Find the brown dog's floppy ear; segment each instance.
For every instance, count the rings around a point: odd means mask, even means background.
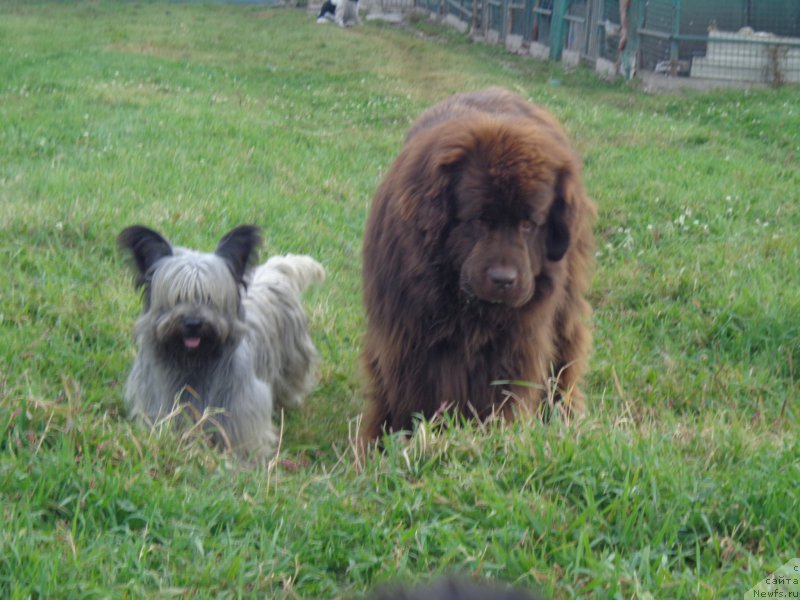
[[[436,238],[449,221],[449,208],[448,195],[454,172],[468,151],[468,142],[463,131],[441,131],[442,128],[434,128],[420,133],[409,142],[400,158],[403,162],[402,176],[404,192],[398,201],[401,217],[407,221],[414,221],[424,233],[427,241]]]
[[[562,196],[557,196],[553,203],[549,212],[546,231],[546,255],[548,260],[555,262],[561,260],[565,255],[570,243],[570,234],[566,219],[567,206]]]
[[[580,162],[576,155],[572,155],[564,166],[558,170],[555,185],[555,199],[550,209],[547,228],[546,249],[548,260],[557,261],[562,259],[573,243],[580,245],[579,253],[590,252],[590,248],[585,243],[587,236],[591,237],[591,232],[585,229],[590,228],[596,217],[596,209],[594,204],[585,192],[580,174],[581,170]]]
[[[574,175],[566,169],[559,172],[555,187],[555,198],[548,214],[545,243],[547,259],[554,262],[561,260],[568,250],[571,240],[571,231],[574,211],[580,208],[575,206],[577,201],[574,196],[577,192],[573,179]]]
[[[547,253],[547,260],[558,261],[563,258],[572,242],[572,238],[588,217],[594,214],[594,208],[584,192],[580,177],[580,164],[574,156],[567,165],[559,170],[556,178],[554,199],[547,217],[547,231],[545,241],[545,246]]]
[[[118,235],[117,242],[121,248],[129,251],[137,271],[135,283],[138,288],[146,283],[148,273],[156,262],[162,258],[173,254],[171,245],[160,234],[149,228],[139,225],[135,225],[126,228]]]
[[[261,242],[260,228],[253,225],[241,225],[228,232],[218,243],[215,254],[225,261],[237,282],[242,282],[245,273],[250,262],[255,259],[256,250]]]

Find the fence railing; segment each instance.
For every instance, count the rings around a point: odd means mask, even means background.
[[[630,78],[639,70],[661,73],[665,75],[769,83],[800,83],[800,0],[648,0],[380,0],[384,2],[413,2],[416,9],[422,9],[449,21],[459,23],[473,34],[491,43],[504,44],[514,51],[575,64],[589,64],[605,74],[617,73]],[[628,42],[623,52],[619,50],[621,28],[620,1],[626,10]]]

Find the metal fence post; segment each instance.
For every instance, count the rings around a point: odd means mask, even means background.
[[[640,30],[644,27],[644,23],[646,14],[646,0],[632,0],[628,9],[628,32],[627,43],[619,58],[620,64],[620,72],[624,79],[628,80],[632,79],[635,75],[636,66],[641,42]]]
[[[500,30],[501,43],[505,44],[510,27],[510,0],[502,0],[501,7],[501,16],[502,22]]]
[[[566,17],[570,0],[553,0],[549,46],[549,55],[552,60],[561,60],[563,50],[567,24]]]
[[[534,0],[525,0],[523,19],[523,42],[529,45],[532,40],[533,20],[533,8]]]
[[[674,10],[672,28],[672,36],[670,42],[670,62],[671,76],[676,77],[678,72],[679,44],[678,37],[680,34],[681,0],[674,0]]]

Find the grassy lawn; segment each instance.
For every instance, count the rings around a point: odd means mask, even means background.
[[[349,30],[314,24],[314,15],[292,9],[121,2],[3,2],[0,6],[0,223],[0,597],[184,597],[359,598],[380,581],[425,581],[445,571],[538,587],[555,598],[740,598],[754,583],[800,553],[800,406],[800,105],[796,88],[650,96],[625,85],[599,82],[590,74],[518,58],[422,22],[402,29],[373,23]],[[419,431],[409,444],[389,439],[386,453],[359,470],[353,463],[352,438],[362,406],[357,358],[364,323],[360,287],[360,242],[368,203],[416,114],[451,92],[504,85],[550,108],[562,120],[584,158],[586,185],[599,205],[597,267],[591,298],[595,311],[595,345],[586,387],[591,415],[579,425],[524,423]],[[326,265],[328,281],[305,296],[322,361],[320,384],[301,411],[286,415],[280,460],[264,468],[244,468],[193,439],[145,430],[125,419],[121,389],[134,355],[131,331],[140,305],[130,272],[114,244],[119,230],[138,221],[157,229],[179,244],[210,250],[226,230],[246,221],[264,226],[264,253],[308,252]]]

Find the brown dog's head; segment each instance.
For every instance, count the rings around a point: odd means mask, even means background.
[[[476,111],[434,125],[416,133],[405,148],[408,187],[400,203],[402,217],[422,231],[427,253],[440,257],[444,265],[457,273],[460,291],[469,298],[516,308],[528,303],[538,291],[544,294],[547,282],[563,270],[563,263],[578,231],[580,216],[586,206],[591,206],[582,189],[579,162],[554,118],[542,111],[538,117],[494,115]]]

